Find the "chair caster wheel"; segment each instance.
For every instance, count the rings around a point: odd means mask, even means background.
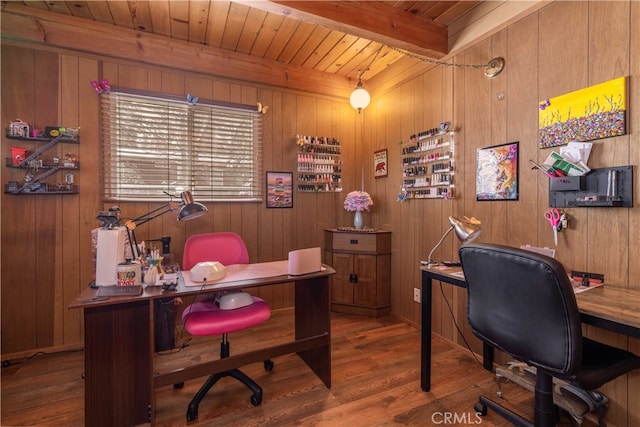
[[[174,389],[182,389],[184,386],[184,382],[179,382],[181,383],[177,383],[173,385]]]
[[[191,422],[197,420],[198,416],[198,408],[189,406],[187,410],[186,419],[187,417],[187,422]]]
[[[274,366],[274,362],[271,360],[265,360],[264,363],[264,369],[268,371],[272,371]]]
[[[474,406],[474,410],[479,414],[482,416],[486,416],[487,414],[487,406],[479,402],[477,402]]]
[[[261,403],[262,399],[262,397],[261,395],[253,394],[251,397],[251,402],[253,406],[257,406]]]

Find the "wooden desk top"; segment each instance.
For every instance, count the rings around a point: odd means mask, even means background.
[[[135,296],[112,296],[105,298],[97,298],[97,288],[87,287],[72,301],[68,308],[90,308],[122,303],[129,303],[153,299],[170,298],[187,296],[202,293],[209,293],[224,290],[246,288],[307,280],[331,275],[335,274],[335,270],[330,266],[323,264],[324,269],[321,271],[298,276],[293,276],[287,274],[283,275],[227,282],[217,284],[213,283],[205,286],[185,286],[184,281],[179,274],[178,287],[172,291],[167,291],[158,286],[143,286],[143,294]],[[259,264],[251,264],[254,266],[259,266]]]
[[[629,288],[622,285],[605,282],[602,286],[582,292],[576,294],[576,299],[583,321],[590,324],[638,338],[640,338],[640,289]],[[439,280],[459,286],[465,286],[461,268],[457,267],[445,269],[433,266],[422,266],[421,270],[427,273],[432,279]]]
[[[640,339],[640,289],[627,288],[620,285],[606,283],[599,287],[577,294],[576,298],[581,315],[590,317],[594,320],[590,322],[599,327],[598,320],[604,320],[618,324],[627,330],[626,334]]]

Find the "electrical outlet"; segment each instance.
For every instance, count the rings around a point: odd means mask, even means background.
[[[421,301],[421,290],[418,288],[414,288],[414,295],[413,297],[414,301],[420,303]]]

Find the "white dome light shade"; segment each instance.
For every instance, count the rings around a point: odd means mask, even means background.
[[[371,99],[369,94],[363,86],[361,81],[359,81],[356,88],[352,93],[350,97],[350,103],[353,108],[360,111],[365,108],[369,105]]]

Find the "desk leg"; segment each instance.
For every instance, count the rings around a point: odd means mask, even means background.
[[[152,384],[153,357],[150,344],[150,301],[125,303],[84,308],[85,340],[85,425],[93,427],[98,426],[124,426],[144,424],[150,421],[150,407],[153,393]]]
[[[490,345],[484,342],[483,343],[483,366],[486,370],[490,371],[494,371],[493,370],[494,348]]]
[[[430,391],[431,367],[431,346],[432,317],[432,279],[426,276],[423,271],[422,276],[422,288],[421,292],[422,298],[421,325],[421,389],[426,392]]]
[[[330,277],[325,276],[317,278],[295,281],[295,336],[296,340],[327,333],[329,334],[329,343],[322,347],[298,352],[298,354],[329,389],[331,385],[331,380],[330,327]]]

